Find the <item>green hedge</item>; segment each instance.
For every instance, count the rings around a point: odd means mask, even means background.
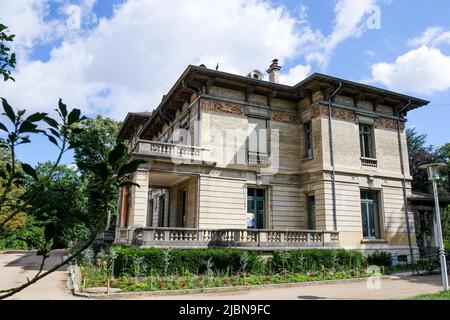
[[[271,262],[274,273],[285,272],[301,273],[314,272],[322,270],[327,270],[346,271],[352,269],[365,267],[365,258],[360,252],[341,249],[309,249],[305,250],[274,251]]]
[[[208,270],[208,260],[210,270],[216,274],[235,274],[239,272],[245,272],[251,274],[275,274],[288,271],[289,272],[304,273],[317,271],[325,269],[330,270],[343,271],[363,267],[365,263],[364,255],[355,251],[324,249],[290,250],[276,250],[271,259],[263,259],[263,252],[223,248],[197,249],[166,249],[152,248],[140,249],[136,247],[129,247],[115,246],[117,257],[114,262],[114,274],[118,276],[139,274],[143,276],[153,274],[161,275],[180,274],[205,274]]]
[[[216,273],[228,273],[232,274],[243,270],[242,266],[244,251],[237,249],[166,249],[152,248],[140,249],[137,247],[115,247],[118,256],[114,264],[114,274],[118,276],[126,274],[134,275],[136,268],[136,261],[140,261],[138,257],[142,260],[139,267],[145,275],[150,273],[162,275],[166,273],[167,266],[167,274],[183,274],[187,273],[196,274],[203,274],[207,272],[207,266],[209,260],[210,264],[210,269]],[[263,271],[264,265],[259,252],[247,251],[247,264],[245,272],[252,273],[257,273]],[[169,263],[165,263],[165,252],[168,252],[168,259]]]

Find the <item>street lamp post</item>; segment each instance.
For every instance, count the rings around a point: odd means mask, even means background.
[[[439,204],[436,181],[440,178],[439,171],[440,169],[446,167],[443,163],[432,163],[421,166],[418,168],[427,170],[429,180],[433,181],[432,182],[434,196],[437,227],[439,246],[440,260],[441,268],[442,280],[444,291],[448,291],[448,278],[445,251],[443,240],[441,222]]]

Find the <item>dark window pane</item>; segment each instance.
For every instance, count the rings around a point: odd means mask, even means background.
[[[264,189],[256,189],[256,196],[259,197],[263,197],[264,195]]]

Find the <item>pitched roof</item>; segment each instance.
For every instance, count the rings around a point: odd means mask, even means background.
[[[129,112],[126,117],[121,126],[119,130],[118,137],[118,138],[122,140],[126,140],[129,139],[133,131],[137,125],[145,123],[145,121],[151,117],[152,113],[153,112]]]

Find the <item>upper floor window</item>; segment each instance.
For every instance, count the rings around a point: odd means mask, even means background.
[[[186,114],[180,121],[179,130],[180,128],[180,143],[184,145],[190,144],[189,142],[188,144],[189,133],[190,123],[190,119],[189,114]]]
[[[372,125],[364,124],[359,124],[360,143],[361,157],[371,158],[375,158],[374,154],[373,141],[373,127]]]
[[[267,120],[258,118],[254,118],[248,117],[249,126],[248,147],[248,152],[249,162],[264,162],[267,160],[268,152],[267,127]]]
[[[304,124],[305,144],[305,158],[309,158],[313,156],[313,152],[312,135],[312,125],[310,120],[309,122],[308,122]]]

